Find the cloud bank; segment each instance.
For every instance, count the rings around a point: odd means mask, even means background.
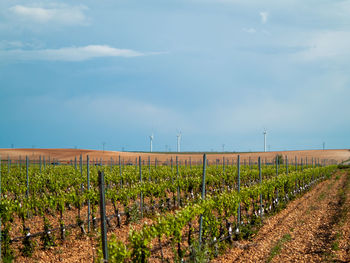
[[[49,8],[39,7],[34,7],[22,5],[16,5],[8,9],[20,19],[32,22],[40,23],[42,24],[52,22],[61,24],[70,25],[78,24],[78,25],[87,23],[87,19],[84,12],[87,8],[84,6],[75,6],[59,5],[55,5]]]
[[[88,46],[76,47],[67,47],[56,49],[24,50],[26,49],[0,50],[0,58],[7,60],[33,60],[56,61],[83,61],[92,59],[96,58],[107,57],[136,57],[145,55],[147,54],[129,49],[120,49],[108,46],[109,45],[86,45]],[[149,54],[155,54],[154,52]]]

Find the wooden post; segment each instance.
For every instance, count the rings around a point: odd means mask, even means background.
[[[26,156],[26,197],[28,200],[29,196],[29,173],[28,175],[29,161],[28,156]]]
[[[261,163],[261,159],[259,155],[258,159],[259,175],[259,183],[261,187],[262,181],[262,174]],[[262,192],[260,195],[260,218],[262,222]]]
[[[306,170],[308,167],[308,160],[306,156],[305,165]]]
[[[122,182],[123,182],[122,177],[122,173],[121,158],[119,154],[119,164],[118,162],[119,166],[119,174],[121,181]]]
[[[105,188],[104,175],[103,171],[99,171],[98,174],[99,181],[100,201],[100,208],[101,228],[101,232],[102,246],[104,262],[108,262],[108,252],[107,237],[106,218],[105,198]]]
[[[179,167],[178,156],[176,156],[176,161],[177,177],[177,182],[179,178]],[[178,185],[177,187],[177,203],[180,208],[180,190]]]
[[[171,172],[173,172],[173,158],[171,156]]]
[[[205,187],[206,167],[207,162],[206,155],[205,153],[203,156],[203,167],[202,184],[202,192],[201,197],[203,201],[205,198]],[[202,241],[202,236],[203,220],[203,216],[201,213],[200,217],[200,221],[199,238],[199,245],[201,245]]]
[[[2,236],[1,227],[2,229],[1,222],[1,216],[0,219],[0,262],[2,262],[2,252],[1,248],[2,240]],[[0,157],[0,202],[1,200],[1,155]]]
[[[225,174],[225,157],[223,155],[223,174]]]
[[[303,171],[303,158],[301,158],[301,171]]]
[[[240,155],[238,155],[237,158],[237,178],[238,176],[237,181],[237,190],[239,194],[240,192]],[[239,228],[241,220],[241,205],[239,204],[237,215],[238,228]]]
[[[89,159],[89,155],[87,155],[87,189],[89,192],[90,188],[90,173],[89,164],[90,160]],[[90,199],[88,199],[88,216],[87,214],[88,222],[88,232],[90,232],[90,216],[91,212],[90,209],[91,211]]]
[[[143,194],[141,190],[140,195],[140,204],[141,218],[143,218]],[[139,156],[139,168],[140,182],[142,185],[142,169],[141,156]]]
[[[10,174],[11,160],[8,155],[8,175],[10,175]]]
[[[82,153],[80,156],[80,168],[81,178],[83,179],[83,165],[82,162],[83,164],[82,157]],[[83,180],[82,180],[81,187],[81,192],[83,192]]]

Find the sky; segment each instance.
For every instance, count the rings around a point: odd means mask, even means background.
[[[267,130],[267,150],[322,149],[324,142],[326,148],[350,148],[350,1],[330,0],[286,0],[282,1],[238,0],[111,0],[91,1],[0,0],[0,148],[69,148],[102,149],[104,143],[106,150],[149,151],[149,135],[154,134],[153,151],[176,151],[176,135],[181,132],[181,151],[263,151],[263,130]]]

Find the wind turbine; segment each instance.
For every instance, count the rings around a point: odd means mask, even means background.
[[[181,136],[182,136],[181,131],[176,135],[177,137],[177,152],[180,152],[180,148]]]
[[[264,152],[266,152],[266,138],[267,132],[265,128],[264,129],[264,133],[263,131],[264,137]]]
[[[152,146],[154,145],[152,145],[154,137],[153,132],[151,136],[149,136],[150,140],[150,152],[152,152]]]

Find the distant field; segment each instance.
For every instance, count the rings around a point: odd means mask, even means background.
[[[170,161],[171,158],[174,159],[178,156],[179,160],[187,160],[191,159],[192,162],[201,161],[203,153],[157,153],[135,152],[104,151],[77,149],[0,149],[0,155],[2,159],[7,159],[8,157],[13,160],[24,159],[26,155],[32,160],[37,159],[41,156],[59,161],[64,163],[68,163],[81,155],[85,158],[88,154],[91,159],[96,159],[106,161],[113,159],[115,162],[120,156],[124,161],[133,162],[139,156],[144,159],[150,158],[153,163],[156,158],[159,163]],[[251,159],[252,161],[256,161],[259,156],[263,159],[270,161],[277,155],[287,156],[291,161],[295,158],[308,158],[311,162],[311,158],[328,160],[330,162],[342,162],[350,159],[350,149],[335,149],[331,150],[313,150],[291,151],[254,152],[238,153],[210,153],[209,151],[207,156],[209,161],[222,160],[223,155],[229,162],[239,154],[242,161]]]

